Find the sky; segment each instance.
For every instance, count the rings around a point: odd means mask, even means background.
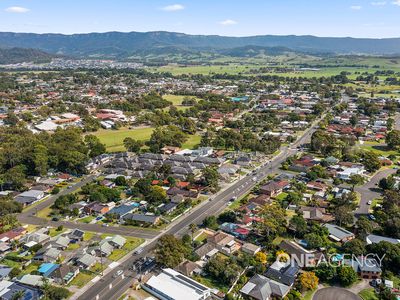
[[[152,0],[0,0],[0,31],[46,33],[61,33],[65,34],[116,31],[169,31],[193,34],[213,34],[230,36],[271,35],[298,35],[372,37],[377,38],[400,37],[400,0],[209,0],[184,0],[180,1]]]

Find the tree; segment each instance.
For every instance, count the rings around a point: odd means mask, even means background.
[[[313,232],[304,235],[304,239],[307,243],[308,248],[313,249],[324,247],[326,246],[327,242],[326,237],[317,233]]]
[[[206,228],[212,229],[214,230],[218,229],[218,227],[217,218],[214,216],[207,216],[203,221],[202,225]]]
[[[379,158],[379,156],[374,152],[371,151],[367,151],[363,153],[363,164],[366,170],[370,172],[374,172],[376,171],[380,168],[381,164]]]
[[[255,257],[256,261],[262,264],[266,264],[267,262],[267,255],[263,252],[260,251],[256,253]]]
[[[350,124],[354,127],[357,125],[359,120],[358,121],[358,116],[355,114],[353,114],[350,119]]]
[[[144,144],[143,142],[138,140],[134,140],[133,138],[128,137],[123,140],[124,147],[125,147],[127,151],[135,153],[139,153],[141,148],[142,146],[143,148]]]
[[[352,284],[357,281],[358,277],[357,273],[354,270],[351,266],[341,266],[338,268],[338,272],[337,272],[339,280],[342,285],[346,287],[351,285]]]
[[[176,267],[183,261],[186,250],[181,240],[178,239],[172,235],[164,235],[158,240],[157,247],[155,251],[155,256],[158,263],[167,267],[172,268]]]
[[[59,193],[60,192],[60,188],[56,186],[51,190],[51,194],[55,195]]]
[[[270,238],[270,236],[274,236],[279,233],[283,232],[286,224],[286,217],[285,219],[286,214],[285,210],[278,206],[279,205],[273,205],[265,206],[260,213],[260,217],[262,218],[262,222],[258,223],[260,230],[266,234],[267,238]]]
[[[219,175],[217,169],[214,167],[207,167],[202,170],[202,174],[203,180],[205,185],[213,189],[213,190],[217,190],[219,187]]]
[[[147,201],[152,204],[155,205],[165,202],[167,198],[167,196],[166,192],[162,187],[155,185],[156,186],[151,186],[148,194],[146,196],[145,194],[146,201]]]
[[[319,280],[317,276],[316,276],[314,272],[309,272],[305,271],[299,276],[299,280],[300,284],[302,290],[315,290],[318,286]]]
[[[44,292],[45,296],[44,299],[47,300],[60,300],[67,299],[70,295],[70,293],[68,289],[62,287],[58,287],[49,285],[46,287],[45,285]]]
[[[118,176],[117,178],[116,176],[115,183],[118,186],[127,186],[127,182],[125,176]]]
[[[154,130],[151,136],[149,141],[145,143],[149,146],[151,152],[158,153],[163,147],[167,146],[171,146],[180,147],[187,140],[188,136],[175,125],[169,125],[165,127],[159,127]]]
[[[359,239],[353,239],[345,244],[344,247],[346,253],[350,253],[359,256],[365,254],[365,249],[366,251],[365,244],[366,246],[365,242]]]
[[[373,225],[371,221],[367,218],[364,216],[362,216],[357,220],[356,225],[357,229],[360,236],[360,237],[364,238],[369,234],[371,233],[373,229]]]
[[[386,178],[382,178],[379,182],[379,187],[384,190],[393,190],[395,186],[396,182],[396,181],[393,176],[389,176]]]
[[[89,150],[89,156],[93,158],[94,157],[98,156],[106,152],[106,148],[104,144],[102,143],[98,137],[90,134],[85,136],[85,142]]]
[[[218,282],[223,284],[230,285],[235,281],[240,273],[241,269],[235,262],[230,259],[226,259],[218,255],[216,255],[210,259],[204,267],[204,271],[212,278]]]
[[[237,219],[237,217],[234,211],[229,210],[222,213],[218,216],[218,221],[221,223],[235,223]]]
[[[304,299],[302,295],[299,291],[293,289],[282,299],[287,300],[304,300]]]
[[[43,145],[36,145],[33,150],[33,162],[35,166],[35,170],[36,174],[40,175],[44,175],[47,173],[48,167],[48,152],[47,148]]]
[[[25,294],[25,290],[21,290],[14,292],[12,295],[11,300],[20,300],[24,298]]]
[[[295,231],[295,236],[302,237],[307,231],[307,224],[302,215],[295,215],[289,222],[290,227]]]
[[[327,263],[322,263],[318,265],[318,266],[315,270],[316,275],[320,280],[324,282],[328,282],[332,281],[335,277],[336,275],[336,271],[335,267]]]
[[[335,212],[335,218],[336,224],[337,222],[339,226],[342,226],[342,224],[352,224],[354,220],[354,216],[353,216],[351,207],[349,205],[346,205],[342,206],[336,207]]]
[[[389,149],[397,149],[400,145],[400,130],[391,130],[386,136],[386,143]]]
[[[198,226],[196,224],[192,223],[189,225],[189,229],[191,233],[192,243],[194,243],[194,235],[198,229]]]
[[[355,189],[353,188],[357,185],[362,185],[364,183],[365,179],[362,175],[356,174],[354,174],[350,176],[350,178],[349,182],[352,186],[353,191]]]

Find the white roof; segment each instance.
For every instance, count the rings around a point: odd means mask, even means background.
[[[19,197],[28,197],[39,198],[43,197],[44,193],[43,191],[35,190],[31,190],[24,192],[16,196]]]
[[[1,280],[3,281],[0,281],[0,297],[10,291],[9,287],[14,284],[13,282],[5,280]]]
[[[39,124],[35,125],[35,128],[42,131],[53,131],[57,129],[58,125],[53,122],[49,121],[45,121]]]
[[[159,275],[151,277],[146,284],[154,290],[162,293],[167,296],[171,299],[180,300],[195,300],[204,299],[210,294],[211,290],[207,287],[190,278],[187,277],[171,269],[163,269]]]

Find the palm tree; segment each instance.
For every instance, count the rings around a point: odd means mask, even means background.
[[[191,233],[192,241],[192,245],[194,242],[194,233],[197,231],[198,227],[196,224],[193,223],[189,225],[189,228]]]
[[[11,298],[11,300],[19,300],[23,299],[24,295],[25,295],[25,291],[24,290],[21,290],[14,292]]]

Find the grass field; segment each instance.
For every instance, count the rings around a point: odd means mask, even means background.
[[[359,145],[361,146],[359,147],[365,150],[371,151],[375,153],[380,156],[399,155],[399,152],[394,150],[388,150],[386,144],[375,142],[370,142]]]
[[[118,152],[125,151],[125,148],[123,144],[123,141],[126,137],[130,137],[139,140],[145,141],[149,140],[154,129],[155,128],[150,127],[146,128],[142,128],[134,129],[122,128],[118,130],[99,130],[94,134],[99,138],[101,142],[105,144],[108,152]],[[188,139],[182,146],[182,148],[187,148],[192,149],[200,143],[201,137],[200,135],[190,135]]]
[[[192,106],[183,106],[182,103],[183,99],[187,96],[175,95],[164,95],[163,98],[168,101],[172,102],[173,106],[177,107],[178,110],[186,110]],[[199,100],[198,98],[195,99]]]
[[[123,140],[128,137],[138,140],[144,141],[149,140],[154,128],[150,127],[140,128],[135,129],[121,128],[118,130],[105,130],[101,129],[94,134],[100,139],[100,141],[106,145],[107,151],[111,152],[115,152],[124,151],[125,149],[123,145]]]

